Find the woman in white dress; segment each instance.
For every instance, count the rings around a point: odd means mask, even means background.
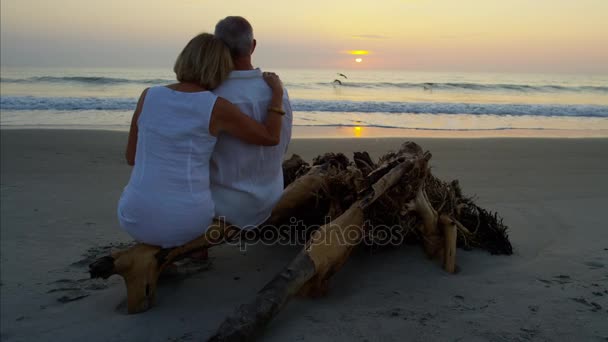
[[[122,228],[137,241],[166,248],[182,245],[203,234],[211,223],[214,216],[214,207],[209,186],[209,162],[218,134],[230,134],[248,143],[268,146],[278,144],[280,139],[283,89],[280,79],[274,73],[264,73],[264,79],[272,90],[272,97],[265,123],[260,123],[243,114],[238,108],[226,100],[215,95],[211,91],[225,80],[232,68],[232,61],[229,50],[221,41],[210,34],[203,33],[192,39],[178,56],[174,69],[179,83],[146,89],[141,95],[132,119],[126,154],[128,165],[134,165],[129,182],[123,192],[118,205],[118,217]]]

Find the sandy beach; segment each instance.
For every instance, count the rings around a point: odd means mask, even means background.
[[[514,256],[492,256],[482,251],[458,251],[457,262],[461,271],[455,275],[446,274],[437,263],[427,259],[420,247],[408,246],[371,255],[361,248],[332,279],[329,296],[319,299],[293,299],[267,329],[262,341],[608,341],[608,225],[604,216],[608,202],[608,139],[534,139],[530,138],[456,139],[415,138],[416,142],[433,153],[433,173],[444,180],[459,179],[465,194],[476,195],[480,206],[500,213],[509,227]],[[157,307],[140,315],[125,315],[125,288],[117,275],[107,281],[88,280],[87,265],[96,257],[131,240],[118,226],[115,212],[117,201],[131,171],[123,156],[126,132],[59,130],[1,130],[1,285],[1,341],[204,341],[237,306],[247,302],[300,250],[296,247],[251,245],[245,253],[230,245],[211,249],[208,270],[166,280],[159,287]],[[293,139],[288,155],[295,152],[308,160],[323,152],[368,151],[374,158],[400,145],[406,138],[374,139]]]

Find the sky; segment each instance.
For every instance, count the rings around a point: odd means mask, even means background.
[[[1,0],[1,66],[63,67],[171,67],[176,56],[190,38],[200,32],[212,32],[216,22],[227,15],[242,15],[252,23],[258,44],[253,64],[267,68],[399,69],[429,71],[564,72],[608,73],[608,0],[331,0],[214,0]]]

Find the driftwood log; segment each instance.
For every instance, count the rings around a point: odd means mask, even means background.
[[[237,229],[223,221],[216,220],[208,229],[204,235],[180,247],[163,249],[159,247],[140,243],[135,245],[128,249],[114,252],[109,256],[102,257],[89,265],[89,271],[91,278],[101,278],[106,279],[115,274],[119,275],[124,279],[127,291],[127,309],[129,314],[139,313],[147,310],[154,305],[156,297],[156,291],[158,280],[161,274],[167,267],[194,252],[220,244]]]
[[[512,250],[506,234],[506,228],[498,217],[476,206],[471,199],[463,197],[457,182],[445,183],[432,176],[428,165],[431,155],[413,142],[402,144],[401,150],[383,156],[377,164],[373,162],[367,153],[356,153],[352,164],[342,154],[328,154],[318,157],[311,168],[297,156],[289,160],[286,181],[292,181],[285,190],[282,198],[274,210],[269,224],[276,227],[291,217],[305,217],[310,225],[321,217],[330,216],[330,223],[322,225],[312,235],[302,250],[278,275],[262,288],[251,302],[240,307],[224,321],[210,341],[246,341],[254,339],[294,295],[318,296],[327,293],[329,279],[347,260],[354,247],[362,242],[387,246],[386,231],[378,232],[375,227],[393,227],[401,232],[400,236],[410,239],[388,239],[389,245],[409,241],[419,241],[429,257],[439,260],[447,272],[453,273],[456,269],[456,249],[458,245],[467,248],[477,247],[486,249],[494,254],[511,254]]]
[[[293,295],[321,296],[327,292],[329,279],[347,260],[353,248],[360,244],[367,244],[375,248],[411,243],[420,243],[429,257],[437,259],[448,273],[456,271],[456,246],[466,249],[482,248],[493,254],[511,254],[512,250],[506,232],[506,228],[498,216],[475,205],[472,199],[463,196],[457,181],[446,183],[433,176],[428,165],[431,155],[414,143],[403,143],[398,151],[386,154],[376,163],[365,153],[355,153],[353,163],[345,155],[329,153],[315,158],[312,167],[296,155],[284,162],[285,191],[269,219],[260,229],[275,229],[295,218],[308,227],[320,227],[306,232],[305,246],[292,262],[258,293],[257,297],[250,303],[242,306],[222,324],[212,341],[251,340],[261,333],[265,325],[274,317]],[[223,222],[214,222],[205,235],[181,247],[167,249],[141,244],[100,259],[90,265],[91,276],[105,278],[117,273],[124,278],[127,289],[129,314],[147,310],[154,302],[158,277],[167,266],[194,251],[215,246],[240,233],[238,229]]]

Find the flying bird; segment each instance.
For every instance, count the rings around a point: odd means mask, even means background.
[[[423,89],[426,91],[432,91],[433,87],[436,84],[432,83],[424,83],[423,85]]]
[[[349,78],[345,75],[341,73],[338,73],[338,75],[345,78],[346,79],[347,79]]]

